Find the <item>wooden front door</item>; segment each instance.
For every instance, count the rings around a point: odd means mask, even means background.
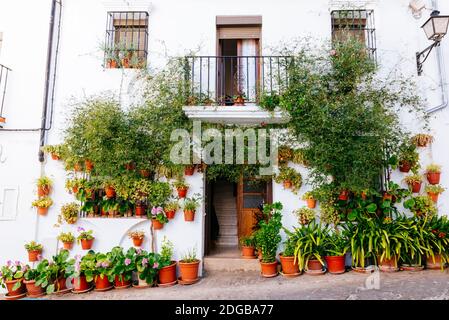
[[[238,185],[237,203],[238,225],[238,238],[249,235],[253,232],[253,228],[257,221],[254,213],[260,210],[259,205],[266,203],[272,203],[272,185],[270,180],[269,182],[252,179],[244,179],[242,177]]]

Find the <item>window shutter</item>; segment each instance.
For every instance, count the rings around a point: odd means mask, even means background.
[[[0,220],[16,220],[17,212],[18,201],[18,197],[19,191],[18,186],[0,186]]]
[[[261,37],[261,27],[256,26],[254,27],[218,27],[218,38],[221,39],[260,39]]]

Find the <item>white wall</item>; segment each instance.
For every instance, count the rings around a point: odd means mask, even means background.
[[[263,53],[269,53],[269,47],[294,38],[311,36],[316,39],[330,39],[330,11],[347,2],[332,0],[299,1],[277,0],[219,1],[201,0],[179,1],[170,0],[130,1],[132,9],[149,8],[149,66],[160,67],[167,56],[178,56],[200,47],[198,54],[214,55],[216,46],[215,15],[263,15],[262,37]],[[127,101],[127,93],[135,82],[136,70],[106,70],[102,67],[103,55],[99,47],[105,36],[106,14],[108,10],[126,10],[125,0],[63,0],[62,28],[56,84],[55,121],[47,142],[53,144],[61,142],[61,132],[71,101],[108,90]],[[4,0],[0,4],[0,32],[4,32],[0,62],[12,68],[5,104],[6,128],[38,128],[40,124],[44,86],[49,17],[51,0],[23,1]],[[60,163],[47,159],[42,168],[43,172],[56,180],[52,197],[55,202],[47,217],[38,217],[30,204],[35,196],[34,182],[42,172],[37,158],[39,132],[0,132],[0,143],[3,149],[0,164],[0,190],[5,186],[17,186],[19,192],[16,217],[9,221],[0,221],[0,265],[8,259],[26,260],[26,252],[23,248],[24,243],[33,239],[44,242],[47,248],[47,254],[56,249],[55,237],[61,230],[53,227],[60,207],[73,199],[64,189],[66,175]],[[416,80],[429,107],[440,104],[436,58],[433,54],[424,65],[424,76],[416,77],[415,53],[429,45],[420,26],[428,16],[427,11],[420,20],[415,20],[407,7],[409,1],[374,0],[370,1],[354,1],[374,10],[379,62],[382,66],[381,75],[396,67]],[[135,219],[83,219],[78,224],[93,229],[97,238],[94,250],[107,250],[118,244],[130,245],[125,233],[132,228],[149,228],[148,222],[141,222]],[[184,223],[181,211],[158,235],[158,242],[165,234],[175,243],[177,260],[187,248],[197,245],[198,251],[202,257],[204,223],[199,214],[193,223]],[[424,164],[434,161],[449,170],[449,155],[445,142],[448,132],[449,108],[434,114],[431,128],[436,140],[430,149],[422,150]],[[306,204],[299,198],[309,187],[304,185],[297,196],[275,184],[273,190],[275,200],[284,204],[284,223],[289,228],[297,222],[291,211]],[[192,193],[203,193],[203,177],[197,174],[187,179],[195,188]],[[449,208],[448,191],[439,200],[440,213],[445,214]],[[449,38],[443,40],[442,49],[445,56],[449,57]],[[439,1],[442,14],[449,13],[449,2]],[[443,171],[442,184],[449,187],[449,173]],[[410,126],[417,121],[404,115],[404,123]],[[444,68],[449,75],[449,60]],[[22,25],[17,25],[19,11]],[[305,179],[307,172],[299,168]],[[399,182],[404,176],[396,173]]]

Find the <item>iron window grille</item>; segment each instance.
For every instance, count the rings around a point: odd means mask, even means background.
[[[114,11],[107,14],[106,36],[105,43],[105,66],[108,68],[130,68],[145,67],[148,53],[147,49],[148,43],[148,12],[124,12]]]
[[[377,55],[374,12],[373,10],[337,10],[331,12],[332,38],[332,42],[345,40],[351,37],[356,39],[365,44],[368,53],[373,60],[377,61]]]

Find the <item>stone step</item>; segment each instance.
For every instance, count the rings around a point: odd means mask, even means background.
[[[237,229],[236,225],[220,225],[219,232],[219,236],[237,236]]]
[[[216,244],[219,246],[237,246],[238,244],[238,237],[236,236],[219,236],[216,241]]]
[[[226,271],[230,272],[235,271],[260,271],[260,265],[258,259],[251,259],[231,258],[223,257],[225,258],[204,257],[204,269],[207,271]]]
[[[237,224],[237,218],[232,216],[220,216],[216,218],[218,218],[218,222],[220,226],[226,226],[224,225],[232,226],[236,226]]]

